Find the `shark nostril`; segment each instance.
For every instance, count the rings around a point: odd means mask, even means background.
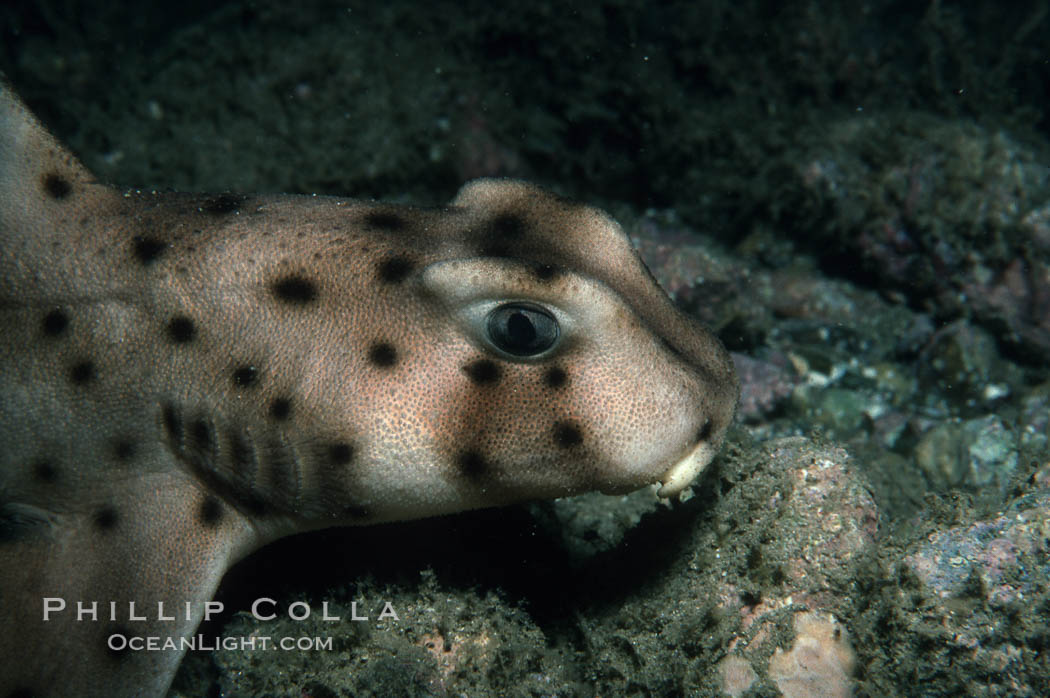
[[[711,420],[707,419],[700,428],[697,433],[696,442],[699,443],[709,439],[713,430],[713,424]]]

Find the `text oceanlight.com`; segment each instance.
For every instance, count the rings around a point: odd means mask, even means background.
[[[293,651],[331,650],[333,646],[333,637],[293,637],[287,636],[275,638],[268,636],[231,636],[225,637],[197,635],[188,637],[129,636],[121,633],[112,633],[107,639],[107,645],[113,652],[134,651],[192,651],[201,650],[208,651],[221,649],[225,650],[262,651],[276,650]]]

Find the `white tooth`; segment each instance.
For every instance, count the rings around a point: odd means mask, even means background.
[[[690,452],[667,471],[662,479],[662,486],[657,492],[658,497],[667,498],[677,495],[691,483],[714,457],[717,451],[708,441],[700,443]]]

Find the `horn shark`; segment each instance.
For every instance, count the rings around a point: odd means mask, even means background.
[[[592,491],[619,493],[656,483],[663,498],[682,492],[715,456],[733,417],[739,390],[732,363],[717,337],[673,306],[614,221],[604,213],[518,181],[488,178],[471,182],[445,207],[421,208],[316,196],[203,195],[120,189],[100,183],[43,128],[0,77],[0,597],[0,696],[146,696],[164,694],[182,657],[180,639],[192,636],[225,571],[237,560],[274,539],[310,529],[403,520]],[[153,637],[166,649],[136,652],[108,641],[117,634]]]

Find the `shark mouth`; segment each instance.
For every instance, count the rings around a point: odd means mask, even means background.
[[[708,441],[703,441],[698,444],[681,459],[671,466],[661,479],[662,487],[656,492],[660,498],[669,498],[678,494],[691,484],[718,452]]]

